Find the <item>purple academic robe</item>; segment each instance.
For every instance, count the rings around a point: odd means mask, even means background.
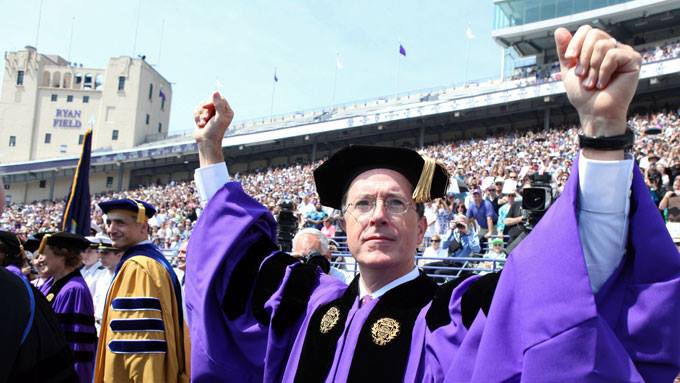
[[[493,278],[473,276],[438,289],[434,298],[425,277],[397,287],[380,298],[361,306],[357,300],[356,281],[348,286],[315,270],[314,278],[303,283],[295,277],[305,274],[304,264],[289,261],[263,244],[276,237],[276,224],[267,209],[245,194],[238,183],[228,183],[210,200],[193,233],[188,249],[186,295],[192,343],[192,382],[387,381],[425,382],[566,381],[632,381],[641,376],[651,380],[675,376],[680,346],[677,308],[660,306],[678,297],[678,259],[670,259],[671,243],[648,199],[641,198],[639,169],[635,174],[630,227],[631,248],[620,268],[596,296],[592,294],[579,239],[576,219],[577,161],[569,184],[560,198],[525,242],[512,254],[503,272],[490,309],[483,302],[493,294]],[[366,341],[366,330],[380,323],[376,319],[397,318],[401,329],[388,348],[402,340],[409,350],[398,359],[391,359],[388,353]],[[415,299],[408,292],[417,291],[423,298],[410,308],[408,325],[384,307]],[[354,370],[359,366],[386,377],[368,380]],[[292,291],[297,298],[297,316],[285,295]],[[276,263],[287,265],[279,275],[269,267]],[[323,329],[336,336],[324,344]],[[262,297],[260,291],[270,291]]]
[[[437,286],[423,275],[394,289],[377,299],[363,305],[358,304],[357,279],[349,286],[315,268],[310,279],[298,278],[310,274],[305,265],[291,260],[289,256],[266,247],[257,254],[253,249],[276,238],[276,223],[267,209],[245,194],[238,183],[230,182],[218,191],[208,203],[191,237],[187,255],[186,290],[187,312],[192,341],[191,372],[193,382],[264,382],[321,381],[333,382],[362,381],[366,374],[387,375],[391,373],[400,380],[416,382],[422,380],[426,326],[425,315]],[[385,330],[381,346],[371,337],[371,330],[375,324]],[[256,284],[243,283],[240,290],[233,289],[240,281],[254,279]],[[284,265],[277,277],[275,264]],[[253,270],[242,265],[255,262]],[[267,290],[271,292],[263,297],[257,294]],[[399,361],[388,359],[393,355],[399,355]],[[402,326],[394,332],[394,321]],[[273,280],[274,286],[265,286]],[[375,357],[364,357],[364,353]],[[395,366],[385,369],[391,363]]]
[[[564,192],[531,233],[511,254],[503,270],[487,317],[480,311],[454,354],[440,369],[448,382],[672,382],[680,369],[680,278],[680,259],[656,207],[652,203],[638,166],[634,168],[627,252],[619,267],[596,295],[592,292],[577,227],[578,182],[578,157]],[[447,347],[447,339],[442,338],[439,347]],[[451,311],[458,307],[452,301]]]
[[[28,280],[27,278],[22,272],[20,268],[14,265],[9,265],[5,267],[6,270],[24,279],[24,280]]]
[[[55,282],[52,277],[42,285],[40,289],[52,306],[63,331],[67,342],[73,353],[74,367],[81,383],[90,383],[93,377],[94,357],[97,341],[96,331],[94,325],[94,311],[93,300],[86,283],[82,277],[78,269]]]

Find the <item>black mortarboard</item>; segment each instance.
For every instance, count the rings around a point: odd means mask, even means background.
[[[42,232],[40,233],[32,234],[28,236],[27,240],[24,243],[24,249],[31,252],[32,253],[36,252],[40,246],[43,237],[46,233]]]
[[[416,203],[421,203],[445,196],[449,180],[449,173],[443,165],[430,158],[422,156],[415,151],[410,149],[359,145],[351,145],[338,151],[314,171],[314,175],[317,191],[322,205],[341,210],[342,199],[353,179],[367,170],[383,168],[393,170],[403,175],[413,186],[413,198]]]
[[[7,252],[12,255],[19,254],[23,249],[22,245],[20,241],[15,234],[7,231],[0,231],[0,242],[5,247]]]
[[[90,246],[90,242],[82,235],[65,232],[59,232],[51,234],[45,234],[42,239],[38,252],[43,252],[45,244],[55,248],[64,248],[69,250],[81,252]]]
[[[120,210],[129,211],[135,213],[137,218],[136,221],[141,223],[152,217],[156,214],[156,209],[150,204],[144,201],[126,198],[122,199],[108,201],[99,203],[99,206],[105,214],[115,210]]]

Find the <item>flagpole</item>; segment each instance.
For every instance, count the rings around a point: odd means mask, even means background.
[[[395,78],[394,95],[396,96],[398,92],[399,84],[399,78],[401,55],[401,51],[396,56],[397,62],[396,69]],[[400,43],[399,45],[401,50],[402,44]]]
[[[466,86],[468,81],[469,60],[470,52],[470,45],[471,41],[474,37],[474,33],[473,35],[471,28],[470,30],[470,24],[468,24],[466,31],[467,46],[466,53],[466,60],[465,71],[464,86]]]
[[[161,60],[162,48],[164,35],[165,21],[165,19],[162,20],[162,25],[161,29],[159,46],[158,51],[158,55],[157,64],[160,68]]]
[[[73,39],[74,27],[75,17],[72,17],[72,21],[70,35],[68,48],[67,61],[69,61],[70,63],[72,48],[72,43]]]
[[[274,78],[272,81],[272,92],[270,108],[270,122],[273,122],[273,115],[274,101],[276,85],[276,69],[275,71]]]
[[[141,4],[141,0],[138,0],[137,18],[134,36],[132,53],[131,56],[134,57],[135,55],[137,40],[139,25],[140,18]]]
[[[336,61],[333,84],[332,93],[332,98],[331,105],[335,103],[336,90],[337,82],[338,66]]]
[[[38,49],[39,36],[41,23],[41,19],[43,4],[43,0],[41,0],[39,10],[37,27],[36,31],[35,44],[35,48]]]
[[[398,93],[399,85],[399,81],[400,63],[401,60],[398,54],[397,57],[397,67],[395,79],[395,97]]]
[[[505,65],[505,52],[504,48],[501,47],[500,50],[501,55],[500,66],[501,69],[500,74],[500,81],[504,81],[505,79],[505,75],[504,71]]]
[[[468,81],[468,75],[469,63],[469,59],[470,43],[471,39],[468,38],[467,41],[466,58],[465,75],[464,82],[464,86],[466,86]]]

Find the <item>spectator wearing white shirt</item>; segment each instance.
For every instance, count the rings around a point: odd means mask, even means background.
[[[106,299],[108,291],[114,276],[115,269],[123,256],[123,252],[113,247],[111,240],[107,237],[102,237],[97,251],[99,256],[99,261],[104,268],[102,274],[96,281],[95,293],[93,293],[95,326],[99,336],[102,320],[103,312],[106,305]]]
[[[439,234],[436,234],[431,237],[430,244],[425,250],[423,254],[423,258],[419,262],[419,266],[427,265],[428,264],[437,261],[437,259],[427,259],[430,258],[446,258],[448,255],[448,251],[442,248],[441,244],[442,240]]]
[[[81,253],[81,257],[83,265],[80,270],[80,272],[88,287],[92,296],[94,296],[96,291],[96,284],[98,279],[106,273],[105,269],[99,261],[98,250],[97,250],[101,241],[100,237],[85,237],[90,243],[90,247],[82,252]]]

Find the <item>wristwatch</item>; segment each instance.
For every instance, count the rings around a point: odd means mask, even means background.
[[[593,137],[580,134],[578,135],[580,148],[587,148],[599,150],[629,150],[634,146],[635,134],[631,126],[629,124],[624,134],[606,137],[605,136]]]

